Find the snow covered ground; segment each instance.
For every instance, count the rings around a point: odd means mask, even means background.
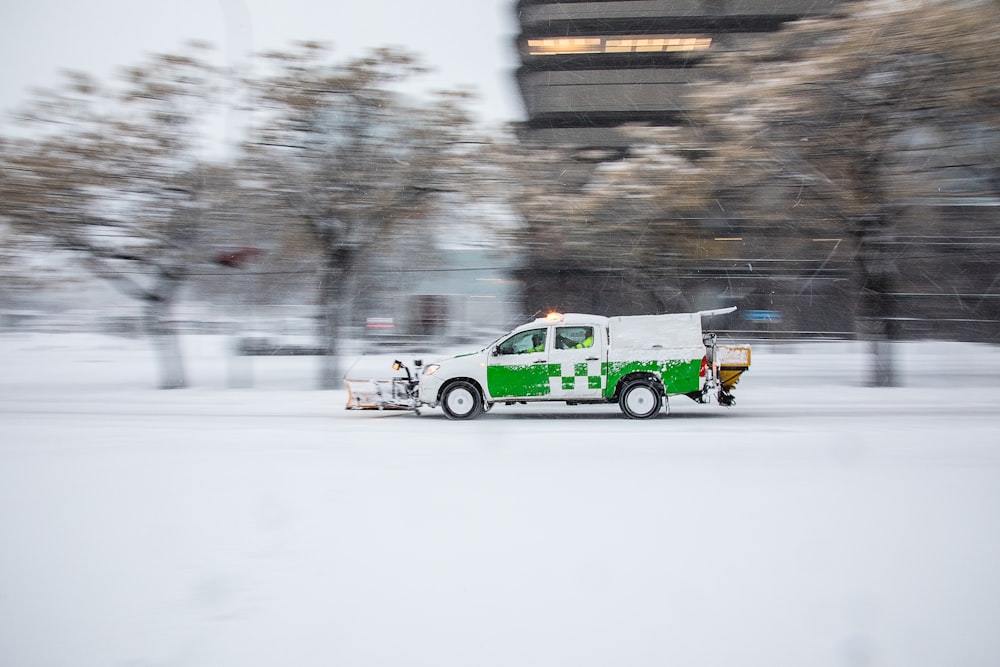
[[[996,666],[1000,660],[1000,349],[929,342],[898,349],[905,388],[864,388],[867,360],[857,343],[759,345],[730,410],[676,399],[671,416],[643,422],[624,420],[615,406],[500,406],[474,423],[449,422],[435,409],[422,414],[343,411],[345,391],[314,391],[315,358],[233,359],[225,337],[191,336],[184,340],[192,389],[158,392],[154,359],[143,341],[79,334],[4,334],[0,336],[0,665],[90,667],[422,666],[439,667],[740,666]],[[368,357],[363,364],[377,369],[386,360]],[[236,377],[252,388],[228,389]]]

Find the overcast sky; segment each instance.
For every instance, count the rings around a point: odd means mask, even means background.
[[[53,86],[61,69],[77,69],[107,79],[119,66],[136,64],[146,53],[175,51],[191,38],[207,40],[219,49],[221,62],[236,63],[244,53],[284,47],[297,40],[310,39],[332,43],[336,57],[346,58],[362,54],[369,47],[400,45],[419,55],[434,71],[421,79],[430,88],[472,88],[482,100],[474,109],[485,121],[520,120],[523,113],[512,74],[518,63],[514,44],[517,28],[513,0],[364,0],[360,2],[293,0],[33,0],[0,4],[0,112],[10,112],[26,98],[32,86]]]

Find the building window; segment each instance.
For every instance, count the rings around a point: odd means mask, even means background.
[[[584,37],[527,39],[528,55],[553,55],[609,53],[659,53],[705,51],[711,48],[713,38],[701,36],[632,35],[626,36]]]

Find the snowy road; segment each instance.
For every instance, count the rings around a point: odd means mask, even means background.
[[[225,389],[232,367],[219,340],[200,339],[187,342],[193,389],[164,393],[151,389],[155,368],[143,343],[96,336],[4,336],[0,346],[0,665],[130,666],[403,665],[410,666],[801,665],[995,666],[1000,658],[1000,428],[1000,351],[988,347],[927,344],[902,348],[903,389],[863,388],[865,358],[854,345],[759,347],[732,410],[675,400],[672,416],[643,422],[624,421],[615,406],[500,406],[474,423],[450,423],[435,409],[424,414],[345,412],[345,393],[311,391],[314,359],[255,361],[253,389]]]

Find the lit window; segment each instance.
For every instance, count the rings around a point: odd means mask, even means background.
[[[529,53],[533,55],[562,54],[589,53],[600,53],[602,42],[601,38],[554,38],[550,39],[537,39],[528,41]]]
[[[704,51],[710,49],[712,42],[711,37],[689,36],[635,35],[631,36],[564,38],[528,39],[528,55],[546,55],[592,53],[640,53]]]

